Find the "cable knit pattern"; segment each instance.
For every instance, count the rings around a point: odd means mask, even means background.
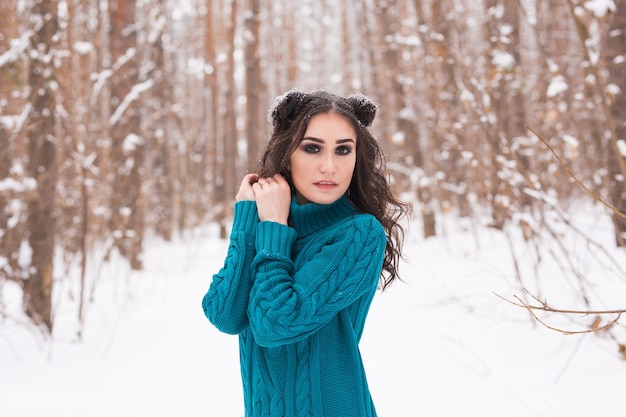
[[[235,215],[231,232],[229,251],[223,268],[214,277],[211,285],[202,302],[203,309],[208,319],[220,330],[229,334],[238,334],[248,326],[247,310],[249,295],[252,284],[250,264],[255,254],[254,244],[255,228],[259,221],[255,201],[240,201],[235,206]]]
[[[293,200],[290,215],[291,227],[271,222],[259,222],[254,203],[236,205],[231,245],[223,268],[214,277],[210,288],[203,300],[204,313],[222,331],[239,334],[241,366],[247,417],[376,417],[368,388],[358,346],[369,307],[379,280],[386,242],[385,230],[372,215],[358,214],[345,198],[330,205],[299,205]]]

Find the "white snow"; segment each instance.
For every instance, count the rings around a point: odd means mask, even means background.
[[[19,59],[21,55],[25,53],[30,43],[30,39],[34,32],[30,30],[25,30],[19,38],[9,40],[10,48],[6,51],[0,54],[0,68],[1,68],[8,63],[15,62]]]
[[[16,124],[16,117],[14,116],[0,116],[0,127],[1,127],[7,130],[12,130]]]
[[[393,133],[391,137],[393,143],[397,145],[401,145],[405,143],[405,141],[406,137],[405,132],[399,131],[397,131]]]
[[[620,154],[623,158],[626,158],[626,140],[622,139],[621,139],[617,141],[617,144],[618,150]]]
[[[543,202],[553,207],[558,207],[558,200],[549,196],[544,192],[543,192],[526,187],[523,190],[524,194]]]
[[[568,89],[568,85],[565,79],[562,75],[555,75],[552,79],[547,89],[547,97],[551,98],[555,97],[564,92]]]
[[[606,89],[605,89],[607,93],[614,96],[618,95],[622,93],[621,87],[618,85],[614,83],[609,83],[606,87]]]
[[[94,47],[93,43],[89,42],[79,41],[80,42],[75,42],[73,46],[74,50],[77,52],[81,55],[86,55],[90,53],[94,50],[95,47]]]
[[[497,69],[505,71],[510,70],[514,67],[516,63],[513,55],[507,52],[495,50],[493,53],[492,63]]]
[[[36,180],[29,177],[25,178],[20,181],[10,177],[0,180],[0,193],[5,193],[11,191],[11,192],[20,193],[34,190],[36,187]]]
[[[130,92],[126,95],[109,120],[109,124],[112,126],[116,124],[129,106],[133,101],[138,100],[140,95],[150,89],[154,85],[154,81],[151,79],[146,80],[146,81],[136,84],[132,87]]]
[[[623,251],[609,247],[607,253],[584,241],[579,234],[555,227],[562,235],[558,243],[543,234],[539,249],[524,243],[518,228],[508,228],[504,233],[469,223],[450,214],[439,216],[439,236],[428,240],[421,239],[419,223],[412,223],[407,240],[407,260],[403,266],[404,279],[374,299],[361,347],[369,383],[380,417],[398,416],[623,417],[626,412],[623,390],[626,385],[626,361],[619,359],[616,343],[604,334],[562,335],[535,323],[526,311],[496,297],[524,296],[516,280],[511,256],[514,252],[526,286],[557,308],[581,308],[577,295],[578,280],[561,268],[576,268],[592,286],[589,296],[592,307],[625,308],[626,286],[622,269],[626,269]],[[136,417],[141,416],[242,417],[243,405],[236,337],[219,333],[202,314],[201,299],[222,262],[229,242],[219,240],[217,227],[193,231],[171,244],[153,238],[146,241],[145,271],[133,272],[115,256],[106,264],[98,252],[91,256],[87,296],[95,285],[94,302],[88,306],[81,342],[77,340],[78,272],[70,272],[70,278],[58,281],[54,301],[56,316],[54,341],[45,341],[19,312],[21,293],[17,286],[6,282],[0,300],[9,318],[0,316],[0,417]],[[611,220],[601,208],[581,209],[575,225],[600,243],[613,242]],[[548,323],[569,329],[579,329],[591,323],[594,317],[541,315]],[[577,255],[568,260],[558,250],[564,246]],[[617,325],[614,333],[624,344],[624,325]],[[534,262],[540,254],[544,262],[535,271]],[[546,231],[528,222],[540,235]],[[559,253],[559,263],[548,254]],[[66,272],[59,267],[58,278]],[[609,262],[609,253],[618,263]]]
[[[463,101],[469,103],[474,103],[475,101],[474,96],[468,89],[464,88],[461,90],[460,99]]]
[[[579,143],[578,139],[571,135],[565,134],[564,133],[561,137],[566,144],[574,148],[578,148],[579,147]]]
[[[127,155],[135,151],[137,147],[144,144],[144,139],[134,133],[131,133],[127,135],[122,144],[122,149],[124,154]]]
[[[599,18],[603,18],[610,12],[615,12],[616,8],[615,4],[613,0],[589,0],[584,3],[585,8],[593,13],[595,17]]]

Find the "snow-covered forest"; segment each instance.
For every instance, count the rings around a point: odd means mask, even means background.
[[[57,320],[63,313],[63,330],[81,341],[90,328],[85,313],[102,298],[111,285],[123,285],[109,264],[125,262],[135,274],[152,268],[144,254],[148,241],[175,242],[206,227],[215,227],[215,239],[226,239],[236,189],[244,173],[253,169],[269,133],[267,115],[276,97],[293,88],[308,90],[326,88],[339,94],[364,93],[380,105],[373,129],[385,149],[390,180],[399,196],[414,204],[411,238],[423,242],[450,241],[450,218],[466,232],[499,234],[511,260],[503,274],[514,279],[500,301],[528,321],[555,332],[604,333],[618,359],[626,359],[626,334],[621,316],[626,310],[626,300],[615,305],[615,290],[604,294],[579,260],[588,256],[598,258],[612,289],[626,285],[626,0],[365,0],[361,1],[301,0],[2,0],[0,7],[0,329],[15,325],[54,340]],[[559,305],[543,298],[544,290],[554,284],[554,274],[568,279]],[[596,234],[578,223],[581,212],[602,220],[609,232]],[[586,250],[572,248],[572,235]],[[557,268],[545,275],[544,264]]]

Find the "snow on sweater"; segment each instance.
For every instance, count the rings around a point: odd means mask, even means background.
[[[273,222],[259,222],[255,201],[243,201],[236,203],[228,253],[223,268],[216,274],[202,302],[205,315],[220,331],[239,335],[240,359],[246,417],[375,417],[376,413],[369,391],[358,345],[370,305],[377,288],[382,266],[387,237],[381,224],[371,215],[358,213],[347,199],[343,198],[329,205],[291,203],[290,219],[292,227]]]

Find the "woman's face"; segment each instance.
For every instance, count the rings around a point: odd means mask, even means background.
[[[299,204],[311,202],[319,204],[331,204],[343,196],[349,188],[356,162],[356,134],[350,122],[343,117],[335,113],[323,113],[313,116],[310,120],[303,139],[290,157],[290,166],[291,176]]]

